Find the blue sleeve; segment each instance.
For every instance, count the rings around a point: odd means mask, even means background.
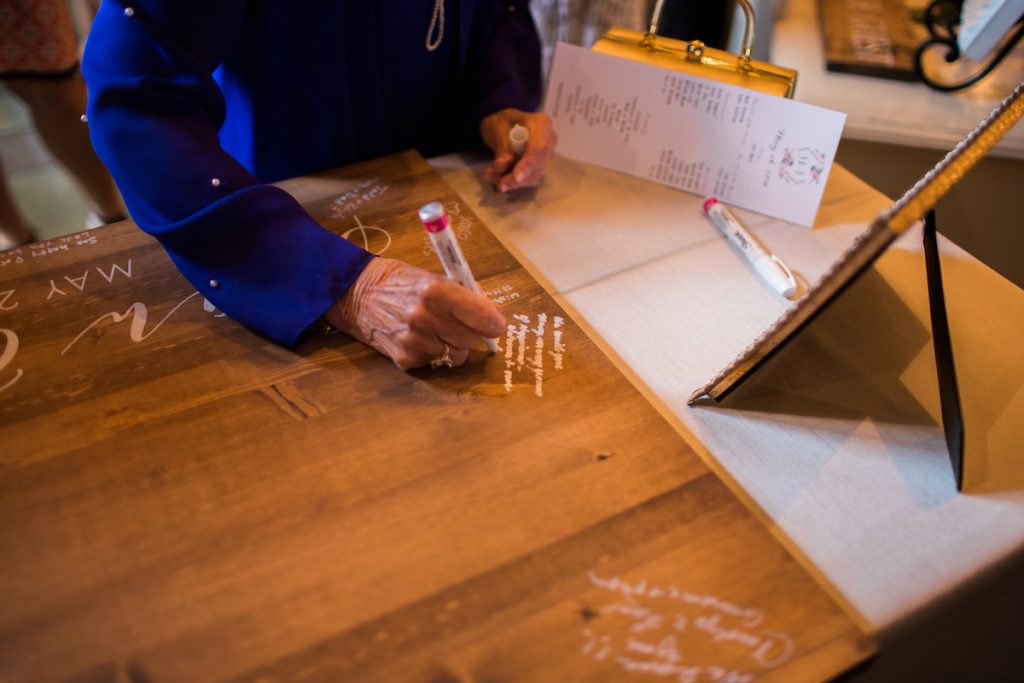
[[[225,100],[212,74],[225,57],[245,17],[245,0],[105,0],[90,32],[82,67],[89,89],[88,119],[94,146],[112,173],[138,226],[159,240],[183,275],[211,302],[240,323],[288,347],[349,288],[372,256],[317,224],[288,193],[260,182],[221,148],[217,135],[225,115]]]
[[[471,50],[479,56],[469,61],[477,67],[474,77],[478,94],[478,120],[505,108],[514,108],[526,111],[535,111],[539,106],[542,94],[541,49],[539,37],[531,15],[528,0],[497,0],[487,26],[474,32]]]

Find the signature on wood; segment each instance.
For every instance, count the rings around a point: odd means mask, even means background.
[[[117,324],[131,317],[129,333],[131,341],[138,343],[145,340],[154,333],[175,313],[186,303],[195,297],[199,296],[199,292],[193,292],[175,306],[158,322],[148,332],[145,328],[149,315],[146,305],[141,302],[136,302],[130,305],[124,313],[111,312],[104,314],[93,321],[81,332],[61,351],[60,355],[65,355],[87,332],[107,318],[111,318]]]
[[[660,585],[641,580],[633,583],[616,576],[605,578],[590,572],[588,576],[591,585],[613,595],[616,601],[589,612],[583,634],[585,641],[581,651],[595,660],[615,662],[626,672],[642,672],[661,677],[669,677],[681,683],[696,683],[701,680],[746,683],[754,679],[754,674],[733,668],[697,661],[699,656],[687,652],[688,645],[705,654],[711,645],[732,661],[746,659],[758,670],[780,666],[791,658],[794,646],[790,635],[767,627],[765,614],[761,609],[739,605],[714,595],[695,592],[672,585]]]
[[[33,260],[61,252],[69,252],[71,248],[98,244],[98,236],[86,231],[64,236],[23,246],[0,252],[0,268],[22,264],[26,262],[26,258]]]
[[[19,343],[19,337],[13,330],[7,329],[0,329],[0,334],[5,340],[3,352],[0,355],[0,374],[5,368],[12,363],[18,351]],[[14,385],[24,374],[23,370],[19,368],[15,372],[14,378],[0,385],[0,392],[1,392]],[[2,377],[0,377],[0,382],[2,382]]]
[[[334,220],[343,218],[369,202],[380,197],[389,190],[390,186],[381,183],[379,178],[374,178],[362,182],[355,188],[340,195],[333,200],[331,210],[331,216]]]
[[[59,355],[64,356],[91,330],[108,318],[112,319],[114,323],[120,323],[130,318],[129,337],[132,342],[142,342],[154,333],[187,302],[201,294],[194,292],[177,304],[164,316],[147,330],[150,314],[146,305],[141,302],[132,303],[123,313],[115,311],[103,314],[94,320],[63,348]],[[119,273],[126,280],[133,280],[133,260],[128,258],[126,266],[112,261],[107,269],[97,267],[80,271],[81,275],[66,275],[48,280],[49,288],[44,300],[49,301],[55,297],[63,297],[90,289],[89,276],[94,271],[109,285],[113,285]],[[10,389],[24,376],[24,369],[18,368],[12,376],[3,373],[12,365],[19,350],[20,342],[18,333],[8,328],[0,328],[0,392]],[[17,289],[0,290],[0,312],[9,312],[18,308],[21,303]],[[225,316],[204,298],[204,310],[216,317]],[[42,299],[42,288],[37,295]]]
[[[532,374],[533,393],[538,397],[543,397],[545,366],[546,333],[548,329],[548,313],[539,311],[536,315],[536,325],[531,328],[532,320],[530,315],[522,314],[513,314],[513,322],[507,325],[504,349],[504,387],[507,392],[511,392],[514,386],[516,373],[526,370]],[[554,359],[554,370],[563,370],[565,348],[562,337],[564,322],[564,317],[556,315],[553,318],[553,335],[552,349],[548,352]],[[528,343],[528,335],[532,335],[532,348]],[[527,351],[532,349],[532,354],[528,355]]]
[[[357,226],[342,233],[342,237],[351,241],[367,251],[379,256],[383,254],[392,245],[392,237],[388,231],[378,226],[370,225],[363,225],[358,216],[353,216],[356,222]],[[377,249],[376,240],[371,240],[370,233],[378,233],[383,236],[384,241],[384,245]],[[358,234],[359,240],[351,239],[354,234]]]

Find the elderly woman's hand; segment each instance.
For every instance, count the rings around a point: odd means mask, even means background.
[[[371,260],[351,288],[325,315],[328,322],[389,357],[402,370],[426,364],[444,353],[447,343],[452,364],[458,366],[465,362],[470,349],[480,344],[480,337],[498,337],[506,330],[506,322],[497,305],[485,297],[469,291],[451,280],[397,260],[377,257]]]
[[[481,121],[480,129],[483,140],[494,153],[494,161],[483,173],[483,177],[502,192],[535,186],[545,174],[548,162],[557,142],[557,137],[550,117],[542,113],[529,113],[514,109],[505,109],[487,116]],[[531,133],[524,152],[518,162],[512,151],[508,132],[517,124],[526,127]]]

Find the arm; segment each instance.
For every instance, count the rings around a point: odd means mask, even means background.
[[[82,68],[90,90],[88,115],[95,148],[112,173],[137,224],[160,241],[182,274],[211,302],[244,325],[282,344],[293,345],[309,325],[346,293],[372,256],[318,225],[286,192],[259,182],[220,147],[217,131],[224,119],[225,101],[211,73],[223,60],[241,26],[246,1],[232,0],[211,3],[200,0],[107,0],[101,6],[88,41]]]
[[[478,109],[482,139],[494,153],[494,160],[483,176],[500,191],[507,192],[516,189],[535,186],[542,178],[557,141],[550,118],[544,113],[534,113],[541,101],[542,90],[540,41],[526,0],[499,0],[489,27],[483,31],[487,39],[474,43],[480,57],[473,62],[477,65],[476,77],[480,103]],[[525,152],[518,160],[510,149],[508,134],[514,124],[523,125],[531,131]]]

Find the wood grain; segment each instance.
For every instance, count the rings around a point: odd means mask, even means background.
[[[293,352],[277,347],[212,311],[175,270],[157,243],[127,223],[0,254],[0,681],[328,681],[817,680],[835,675],[873,654],[873,644],[740,503],[417,154],[407,153],[283,183],[323,225],[386,253],[435,271],[440,269],[415,213],[428,200],[446,201],[481,286],[502,304],[511,328],[494,357],[475,351],[469,364],[453,371],[398,371],[388,360],[343,335],[309,338]]]

